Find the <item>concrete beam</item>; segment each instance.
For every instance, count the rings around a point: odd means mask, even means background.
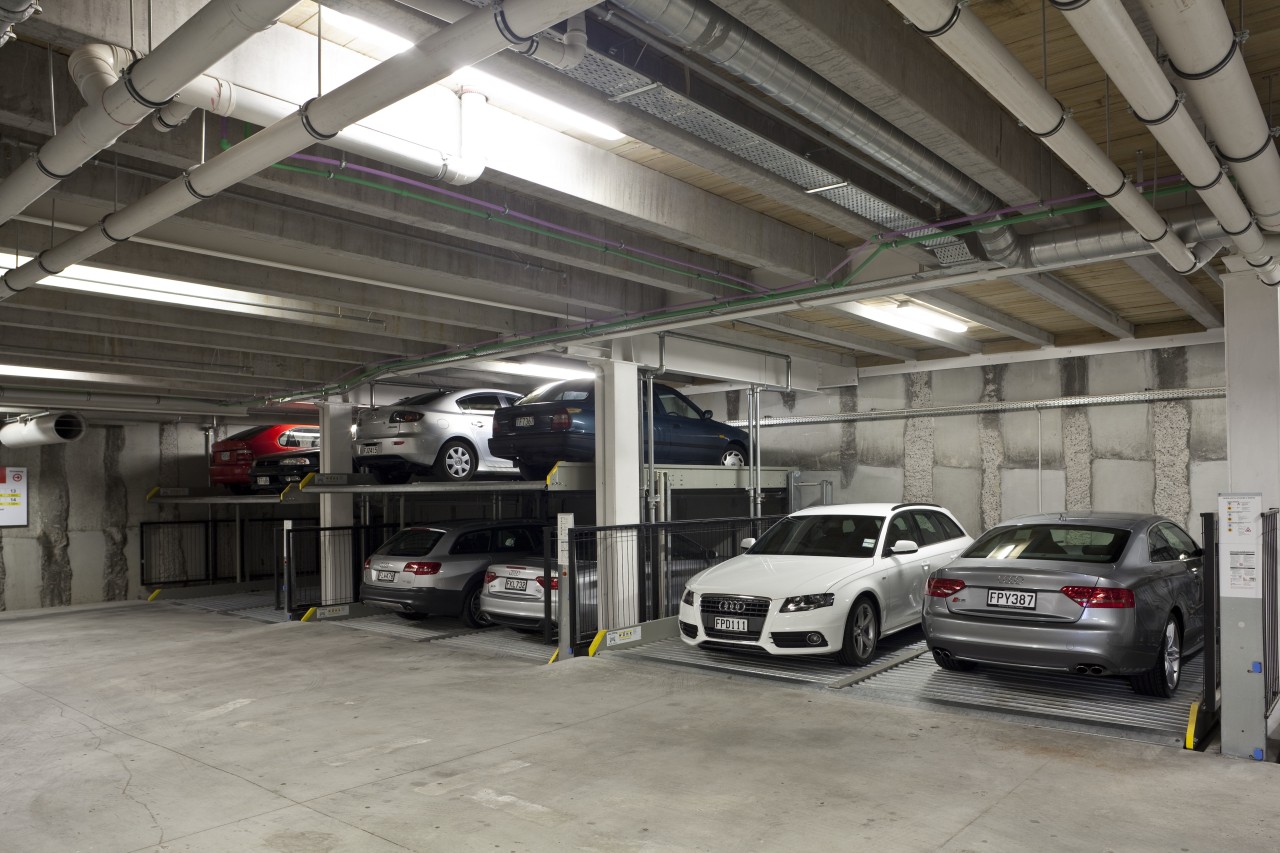
[[[1222,328],[1224,324],[1223,313],[1184,277],[1178,274],[1163,260],[1153,255],[1126,259],[1126,264],[1150,284],[1207,329]]]
[[[1134,327],[1109,309],[1087,296],[1058,277],[1050,274],[1023,274],[1011,276],[1007,279],[1073,315],[1119,338],[1134,338]]]
[[[913,299],[927,305],[959,315],[984,326],[1038,346],[1053,346],[1055,341],[1054,335],[1036,327],[953,291],[941,289],[912,295]]]

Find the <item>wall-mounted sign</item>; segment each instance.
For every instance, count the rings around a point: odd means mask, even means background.
[[[24,527],[28,525],[28,481],[26,468],[0,467],[0,527]]]

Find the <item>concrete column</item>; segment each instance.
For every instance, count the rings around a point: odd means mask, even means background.
[[[1227,398],[1227,435],[1229,490],[1235,493],[1261,493],[1261,510],[1280,505],[1280,406],[1280,290],[1263,286],[1252,272],[1239,271],[1223,276],[1225,303]],[[1264,643],[1262,598],[1233,596],[1220,568],[1222,701],[1221,716],[1222,748],[1225,755],[1251,758],[1258,743],[1265,743],[1267,730],[1262,675],[1252,671],[1252,662],[1261,660]]]
[[[344,402],[317,402],[320,413],[320,432],[321,446],[319,471],[323,473],[350,473],[352,469],[350,442],[350,428],[352,420],[352,404]],[[321,601],[326,604],[352,601],[353,593],[353,572],[351,564],[349,535],[321,533]],[[320,499],[320,524],[322,528],[351,527],[353,523],[353,502],[351,494],[321,494]]]
[[[596,451],[595,473],[597,494],[596,503],[597,524],[602,526],[638,524],[641,520],[640,477],[641,446],[638,366],[634,363],[615,359],[596,363],[597,379],[595,386]],[[598,542],[600,613],[600,628],[619,628],[635,624],[638,618],[638,572],[634,540],[611,537]]]

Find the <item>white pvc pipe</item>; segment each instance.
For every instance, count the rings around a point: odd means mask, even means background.
[[[1280,155],[1271,139],[1270,130],[1221,0],[1180,0],[1176,4],[1165,0],[1140,0],[1175,71],[1207,123],[1221,156],[1227,161],[1262,229],[1280,232]]]
[[[149,54],[135,63],[127,79],[118,79],[74,115],[71,121],[32,157],[13,172],[0,186],[0,224],[5,223],[117,139],[204,70],[259,31],[267,29],[294,4],[294,0],[211,0]]]
[[[592,5],[592,0],[508,0],[499,11],[480,10],[427,38],[420,43],[310,102],[304,109],[241,142],[125,208],[105,217],[99,225],[85,230],[5,274],[6,292],[0,292],[0,300],[13,295],[142,231],[302,150],[318,141],[328,140],[346,127],[461,69],[512,45],[513,39],[530,38],[545,28]]]
[[[1004,106],[1090,186],[1105,197],[1110,205],[1181,274],[1190,273],[1209,258],[1194,255],[1116,166],[1052,96],[1048,94],[1013,55],[976,16],[954,0],[889,0],[893,5]]]
[[[1136,117],[1145,124],[1217,218],[1247,262],[1256,269],[1261,280],[1272,287],[1280,282],[1280,265],[1265,248],[1263,236],[1237,191],[1226,178],[1220,164],[1159,67],[1133,22],[1118,0],[1092,0],[1081,5],[1074,0],[1049,0],[1059,9],[1129,102]]]
[[[51,413],[31,418],[21,418],[0,428],[0,444],[12,448],[18,448],[67,443],[81,439],[86,429],[85,419],[79,413],[63,411]]]

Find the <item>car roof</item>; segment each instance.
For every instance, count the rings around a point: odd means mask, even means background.
[[[447,532],[471,530],[497,526],[520,525],[547,526],[546,522],[535,519],[525,518],[523,519],[505,519],[491,520],[477,519],[453,520],[437,523],[424,523],[407,525],[396,532],[402,532],[406,530],[439,530]]]
[[[1090,511],[1088,512],[1073,512],[1043,513],[1018,517],[1002,522],[997,526],[1002,527],[1038,524],[1073,525],[1093,525],[1132,530],[1146,526],[1157,521],[1172,521],[1166,517],[1148,513]]]
[[[898,509],[911,508],[924,508],[944,511],[951,515],[950,511],[935,504],[927,503],[868,503],[846,504],[811,507],[794,512],[792,516],[825,515],[874,515],[887,516]]]

